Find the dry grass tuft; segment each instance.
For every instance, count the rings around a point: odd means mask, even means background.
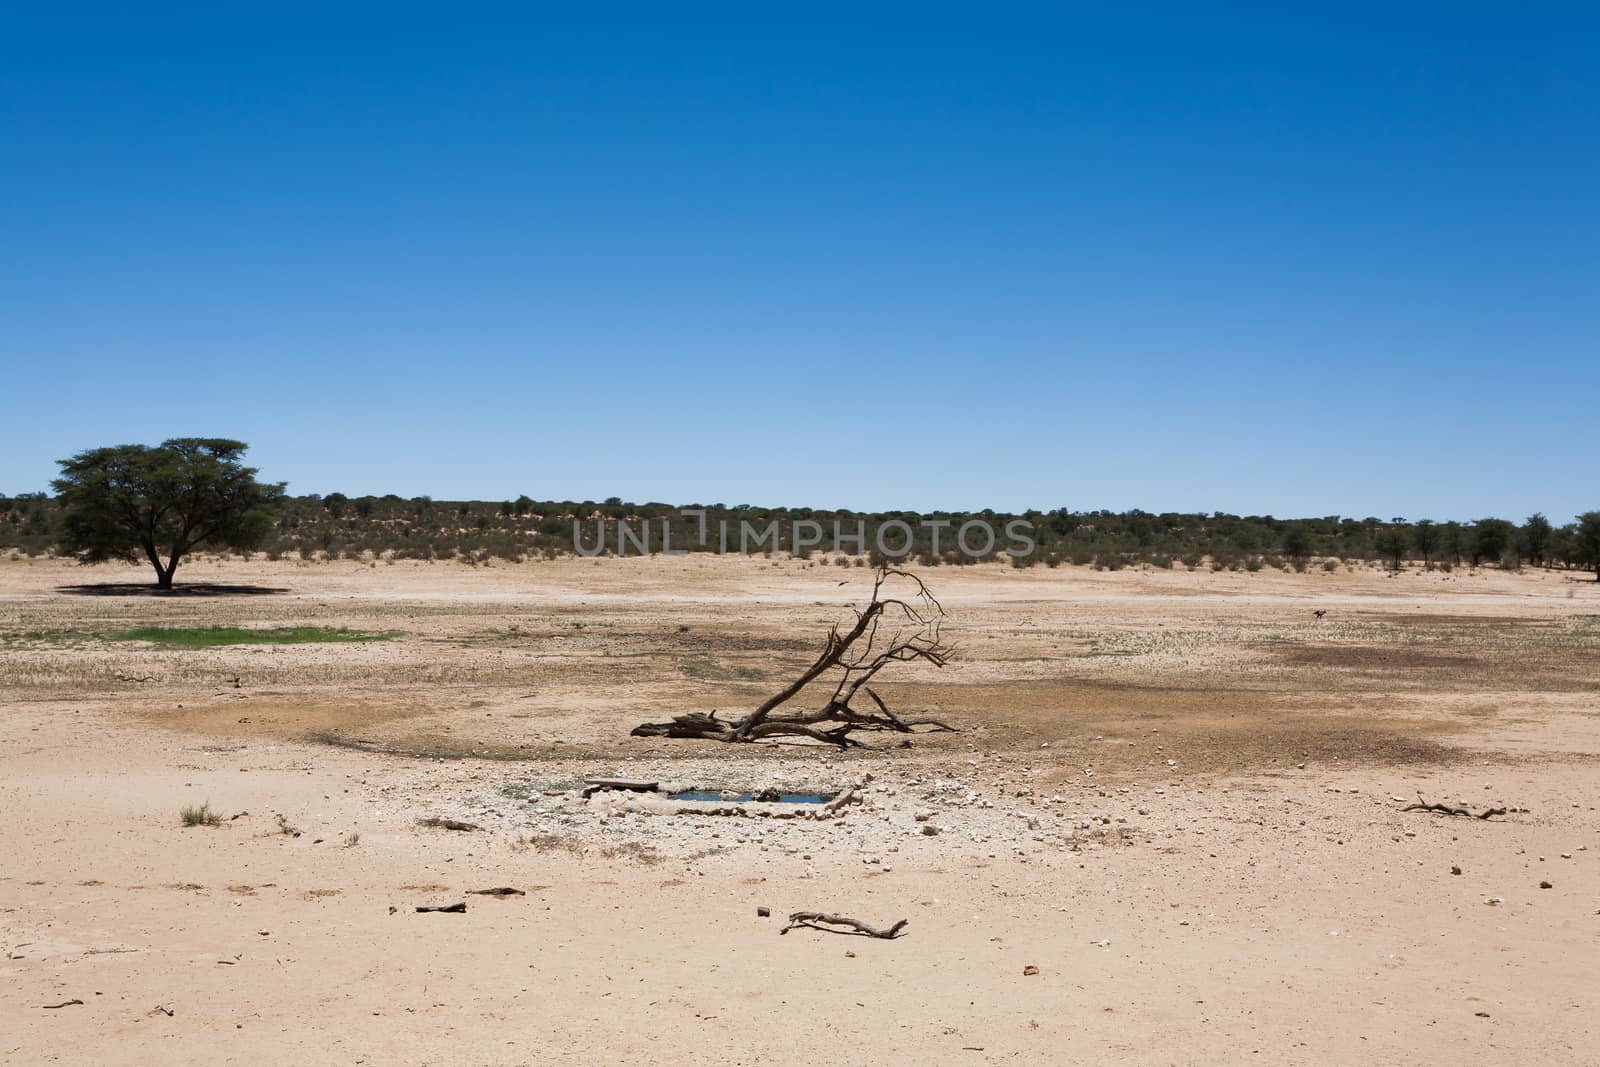
[[[222,820],[220,814],[212,810],[208,801],[198,805],[189,805],[182,808],[180,814],[182,825],[186,827],[201,826],[214,827],[220,825]]]

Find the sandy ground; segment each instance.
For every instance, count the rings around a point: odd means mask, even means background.
[[[1239,573],[942,568],[924,573],[949,610],[960,657],[945,670],[909,669],[881,689],[895,707],[945,717],[961,732],[917,736],[912,747],[844,754],[628,737],[632,725],[690,710],[747,708],[794,674],[868,582],[867,571],[799,561],[638,559],[483,566],[197,562],[179,579],[269,590],[207,597],[87,596],[81,585],[145,580],[139,571],[0,561],[0,1059],[7,1063],[562,1064],[587,1063],[1600,1063],[1600,587],[1563,573]],[[675,814],[651,801],[577,792],[596,773],[719,789],[774,785],[828,792],[868,778],[862,802],[833,819]],[[396,635],[374,643],[165,648],[106,637],[146,625],[353,626]],[[783,916],[806,908],[910,925],[893,942],[783,927]],[[1402,811],[1417,796],[1512,810],[1487,821]],[[178,810],[208,800],[222,825],[182,828]],[[476,823],[463,833],[418,824],[431,815]],[[465,915],[413,910],[466,901]],[[501,885],[524,896],[471,895]]]

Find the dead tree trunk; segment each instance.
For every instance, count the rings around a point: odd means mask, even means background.
[[[741,719],[718,719],[715,712],[683,714],[666,723],[644,723],[634,728],[631,735],[710,739],[731,742],[752,742],[782,737],[801,737],[845,748],[861,743],[850,735],[857,731],[889,731],[909,734],[918,725],[944,731],[952,728],[932,718],[903,719],[895,715],[868,683],[890,663],[923,661],[942,668],[954,650],[940,635],[946,613],[921,580],[908,572],[885,566],[876,571],[871,597],[864,608],[854,609],[854,623],[843,633],[837,624],[830,629],[823,651],[798,678]],[[832,683],[831,696],[815,710],[793,711],[784,707],[809,687],[818,682]],[[885,595],[891,582],[910,588],[905,598]],[[851,703],[863,693],[873,707],[860,711]]]

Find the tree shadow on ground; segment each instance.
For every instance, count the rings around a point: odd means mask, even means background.
[[[161,589],[153,583],[119,582],[64,585],[54,588],[57,593],[78,596],[107,596],[184,597],[256,596],[289,593],[288,587],[202,583],[179,584],[170,589]]]

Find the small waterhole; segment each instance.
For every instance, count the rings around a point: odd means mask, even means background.
[[[809,793],[762,792],[757,794],[715,790],[687,790],[668,794],[668,799],[693,802],[738,803],[756,801],[798,804],[821,804],[833,798],[829,794]]]

